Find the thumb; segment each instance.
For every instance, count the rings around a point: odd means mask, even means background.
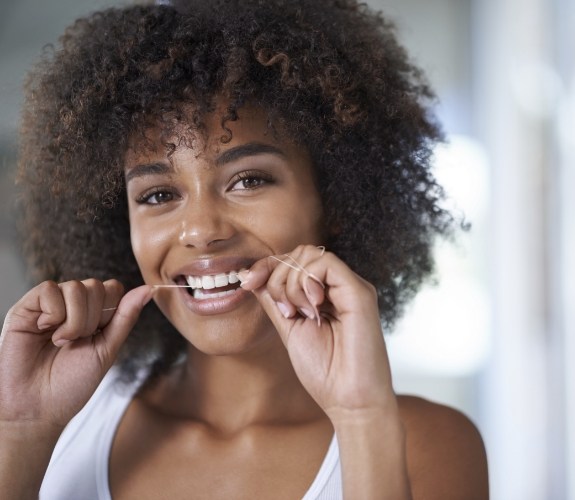
[[[284,344],[287,345],[290,330],[294,323],[297,319],[284,308],[275,301],[271,296],[265,285],[252,291],[253,293],[272,322],[280,337]]]
[[[103,330],[100,335],[96,336],[96,347],[104,364],[108,367],[112,365],[120,348],[125,341],[138,319],[143,308],[151,300],[153,293],[153,289],[148,285],[144,285],[133,289],[128,292],[122,297],[112,318]]]

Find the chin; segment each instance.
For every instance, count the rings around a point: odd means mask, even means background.
[[[258,313],[250,315],[251,317],[240,319],[235,316],[231,317],[212,316],[208,318],[204,317],[192,323],[187,323],[182,329],[176,324],[175,326],[189,343],[193,349],[206,355],[217,356],[227,356],[249,354],[265,348],[281,341],[273,325],[261,308]]]

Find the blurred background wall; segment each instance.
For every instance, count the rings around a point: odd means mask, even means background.
[[[371,0],[367,2],[396,20],[400,37],[416,61],[424,68],[439,96],[438,111],[450,141],[436,152],[436,172],[451,194],[450,206],[463,212],[473,227],[453,244],[440,244],[437,249],[439,286],[425,287],[388,341],[397,391],[417,394],[455,406],[471,416],[483,433],[489,455],[492,499],[499,500],[575,500],[575,316],[575,50],[575,2],[568,0]],[[13,180],[22,79],[28,66],[38,57],[44,44],[56,42],[58,35],[75,17],[119,2],[107,0],[0,0],[0,317],[28,287],[13,228]]]

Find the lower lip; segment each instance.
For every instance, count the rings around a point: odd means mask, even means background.
[[[249,292],[239,288],[233,293],[222,297],[209,298],[205,298],[201,300],[196,299],[188,293],[186,288],[183,288],[179,290],[183,298],[186,307],[194,313],[201,315],[215,315],[222,314],[233,311],[235,309],[243,302],[253,295]]]

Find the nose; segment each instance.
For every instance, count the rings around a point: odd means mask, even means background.
[[[235,230],[227,209],[222,207],[222,203],[216,200],[203,198],[204,199],[190,200],[184,208],[184,213],[181,222],[180,232],[178,238],[181,245],[192,247],[199,249],[206,249],[220,243],[230,240],[235,233]]]

